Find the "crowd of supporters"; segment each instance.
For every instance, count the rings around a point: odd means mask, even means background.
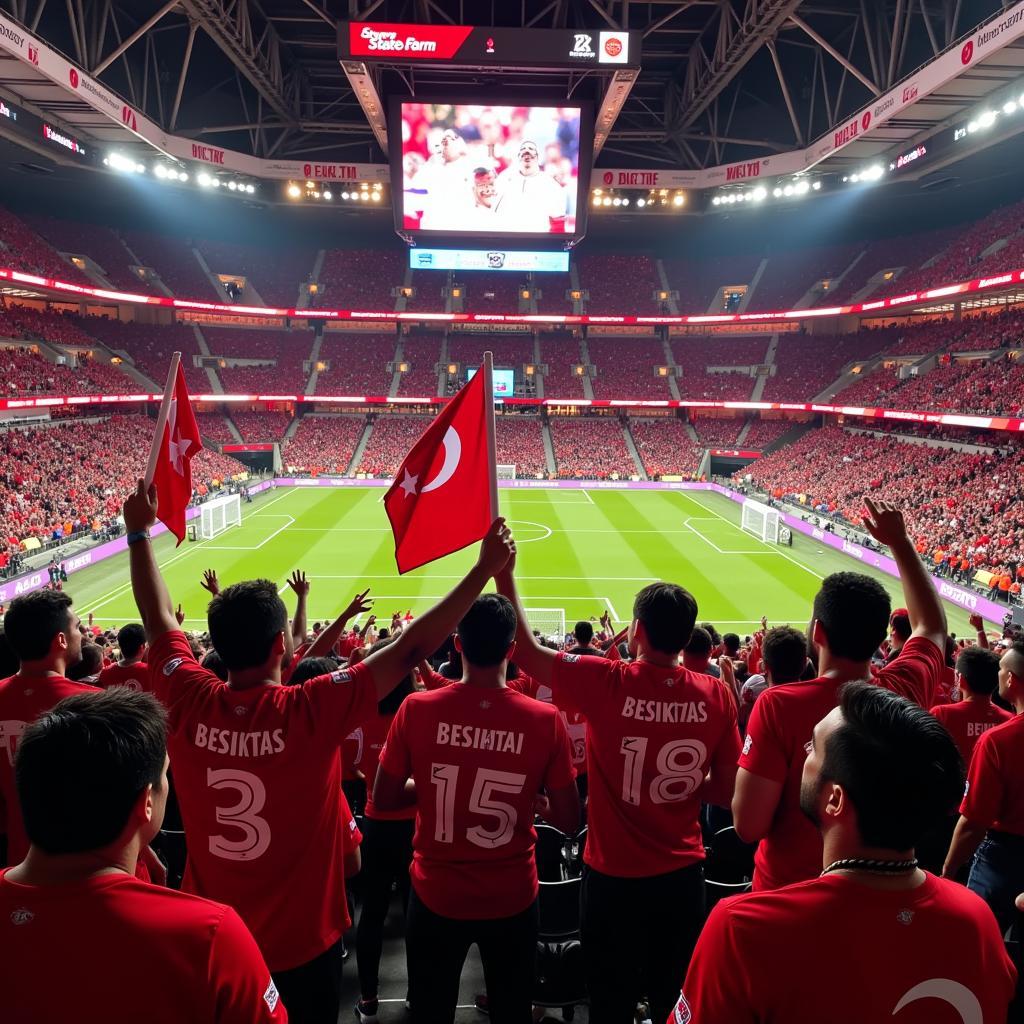
[[[340,332],[325,330],[317,362],[325,364],[326,368],[318,372],[315,393],[331,395],[388,395],[394,374],[387,368],[395,361],[396,339],[393,335]]]
[[[130,387],[134,382],[126,375],[111,365],[99,363],[87,357],[79,356],[75,370],[64,364],[54,363],[32,348],[23,347],[0,347],[0,370],[4,395],[50,394],[55,395],[74,395],[84,393],[131,393],[137,389]]]
[[[969,582],[979,569],[1016,582],[1018,571],[1024,564],[1024,492],[1021,481],[1024,449],[1014,446],[1009,453],[992,450],[969,452],[927,446],[830,427],[810,431],[795,442],[757,460],[742,473],[771,496],[795,500],[809,508],[857,525],[862,520],[864,496],[883,492],[907,503],[909,530],[920,553],[959,581]],[[1009,598],[1008,585],[1002,599]]]
[[[665,399],[671,397],[667,378],[656,374],[656,368],[666,364],[665,349],[661,341],[655,338],[603,338],[591,336],[587,343],[591,363],[596,367],[597,375],[591,383],[595,398]]]
[[[0,433],[0,536],[7,551],[17,551],[21,541],[32,536],[44,542],[84,531],[99,532],[117,517],[124,488],[144,473],[153,423],[148,417],[131,415],[29,430],[8,429]],[[245,471],[239,462],[205,449],[193,463],[195,484],[205,488]]]
[[[394,475],[403,460],[432,420],[428,416],[378,416],[374,419],[369,443],[361,458],[358,471],[374,477],[390,477]]]
[[[328,474],[342,475],[347,471],[356,447],[365,427],[365,418],[361,416],[307,416],[301,419],[295,432],[283,447],[282,461],[286,469],[313,475]]]
[[[694,441],[683,421],[675,418],[654,420],[631,419],[630,430],[644,468],[650,478],[657,479],[667,476],[691,477],[698,470],[703,451],[702,447]]]
[[[287,413],[231,410],[231,418],[245,442],[255,442],[278,441],[282,438],[292,421],[292,417]]]
[[[617,419],[599,418],[587,419],[568,417],[558,417],[550,419],[549,426],[559,476],[568,479],[587,479],[628,478],[636,475],[636,467],[625,441],[622,424]]]

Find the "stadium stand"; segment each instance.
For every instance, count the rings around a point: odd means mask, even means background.
[[[115,416],[90,423],[67,422],[58,426],[27,430],[8,430],[0,432],[0,532],[9,550],[17,550],[13,540],[34,536],[47,541],[59,531],[64,537],[83,532],[98,532],[118,515],[123,496],[144,472],[148,455],[148,444],[139,442],[152,436],[153,421],[146,416]],[[245,470],[239,462],[204,449],[193,462],[194,482],[207,485]]]
[[[546,398],[581,398],[585,395],[583,378],[573,372],[573,366],[580,363],[580,347],[577,339],[570,335],[540,334],[541,363],[547,365],[547,373],[543,380],[544,394]]]
[[[401,340],[404,361],[410,363],[410,369],[401,375],[397,394],[404,396],[436,396],[438,387],[438,373],[437,368],[441,352],[441,337],[435,334],[421,333],[404,335]]]
[[[568,314],[572,312],[572,301],[566,298],[566,293],[572,289],[572,282],[570,274],[553,273],[534,274],[533,281],[534,287],[539,289],[543,294],[537,298],[536,303],[538,312],[550,314]]]
[[[749,428],[741,444],[744,449],[760,450],[772,444],[794,427],[793,421],[786,419],[773,419],[755,418],[749,422]]]
[[[392,289],[401,285],[405,274],[404,253],[394,250],[331,249],[326,251],[318,283],[320,287],[310,303],[313,308],[344,308],[378,310],[391,310],[395,308],[395,300],[391,293]]]
[[[519,311],[519,291],[523,282],[521,275],[511,272],[474,272],[460,271],[456,273],[456,282],[465,287],[463,309],[470,312],[488,312],[503,313]]]
[[[237,439],[231,432],[226,416],[220,412],[197,412],[196,417],[201,436],[205,440],[223,444],[237,443]]]
[[[85,358],[79,360],[76,368],[53,363],[37,352],[25,347],[0,347],[0,376],[3,393],[7,395],[47,394],[72,395],[84,393],[101,394],[123,394],[134,393],[133,381],[114,367]]]
[[[230,415],[244,442],[261,442],[280,441],[293,419],[288,413],[269,411],[243,411],[232,409]]]
[[[198,262],[189,242],[168,234],[157,235],[139,231],[124,231],[123,236],[130,249],[135,253],[145,266],[149,267],[158,275],[165,286],[178,298],[224,301],[225,297],[222,291],[213,284]]]
[[[839,377],[842,367],[854,360],[867,358],[877,352],[880,339],[871,332],[857,332],[849,334],[829,336],[822,338],[811,335],[781,334],[775,358],[777,373],[768,378],[762,397],[766,401],[809,401]]]
[[[720,289],[730,286],[746,286],[752,282],[761,261],[761,256],[745,253],[736,253],[729,255],[696,260],[667,258],[662,261],[670,288],[678,293],[678,310],[702,314],[707,312]]]
[[[107,279],[114,287],[131,293],[152,294],[162,294],[148,282],[130,269],[134,262],[131,254],[115,231],[100,224],[71,221],[46,216],[36,215],[25,217],[39,235],[59,251],[87,257],[99,266]]]
[[[17,304],[9,304],[6,313],[8,320],[16,326],[18,333],[14,336],[26,339],[38,339],[52,344],[81,347],[88,349],[94,348],[95,340],[82,330],[75,318],[68,314],[59,313],[50,309],[40,310]]]
[[[741,417],[727,418],[701,415],[699,410],[692,410],[691,419],[701,445],[708,447],[734,447],[738,436],[744,425],[744,421]]]
[[[630,429],[646,473],[653,479],[671,476],[691,477],[697,471],[703,452],[687,431],[684,422],[676,418],[653,419],[630,419]]]
[[[660,286],[653,260],[649,256],[612,254],[580,255],[577,265],[581,288],[589,292],[586,308],[587,313],[602,314],[628,308],[638,314],[653,315],[663,312],[653,294]]]
[[[544,452],[541,421],[539,417],[530,415],[502,415],[496,417],[496,427],[495,434],[497,463],[502,464],[515,464],[517,477],[547,477],[547,468]]]
[[[628,478],[636,475],[636,466],[626,446],[621,423],[616,419],[601,417],[588,418],[554,417],[549,421],[549,425],[559,476],[568,479],[587,479]]]
[[[11,210],[0,207],[0,245],[3,262],[34,274],[88,286],[95,286],[93,282],[71,263],[65,260]]]
[[[289,470],[317,475],[322,474],[342,474],[346,472],[366,423],[365,417],[349,415],[334,416],[306,415],[300,422],[294,434],[285,444],[282,450],[282,461]]]
[[[422,416],[389,415],[375,417],[369,444],[360,461],[358,472],[377,477],[390,477],[394,474],[412,447],[431,422],[431,417]]]
[[[324,330],[318,361],[328,364],[328,368],[318,373],[315,390],[316,394],[347,395],[388,395],[394,374],[387,368],[394,360],[397,342],[395,334],[366,334]]]
[[[762,310],[783,310],[793,308],[814,285],[821,281],[841,274],[850,264],[860,248],[856,245],[841,245],[814,247],[769,255],[767,266],[755,289],[752,302],[748,308]]]
[[[315,252],[309,248],[282,245],[269,249],[243,246],[231,243],[202,240],[196,244],[213,274],[228,274],[244,277],[254,288],[266,305],[282,308],[291,308],[297,306],[299,285],[308,280],[314,264]]]
[[[624,337],[604,338],[591,335],[586,342],[591,362],[598,372],[591,385],[596,398],[664,399],[672,397],[667,378],[655,376],[655,367],[665,364],[664,346],[658,338],[628,338]]]

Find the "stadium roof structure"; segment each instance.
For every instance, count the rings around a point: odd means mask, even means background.
[[[67,0],[4,0],[0,17],[0,90],[12,101],[95,143],[143,151],[153,146],[176,158],[217,165],[227,152],[243,154],[265,168],[277,161],[282,177],[306,160],[383,166],[380,129],[359,83],[369,83],[380,98],[442,82],[484,88],[496,83],[576,91],[589,76],[606,99],[620,85],[607,135],[598,134],[601,167],[634,167],[677,172],[699,187],[821,166],[840,173],[911,147],[1020,87],[1024,69],[1024,5],[990,0],[654,0],[527,0],[467,4],[462,0],[355,0],[326,7],[326,0]],[[362,80],[339,60],[339,27],[343,19],[439,26],[476,23],[496,28],[634,32],[643,45],[639,70],[588,69],[562,72],[494,67],[460,69],[403,67],[401,61],[367,65]],[[975,134],[948,156],[955,160],[1024,127],[1023,118],[1008,127]],[[58,76],[45,60],[51,50],[66,59]],[[68,163],[75,156],[49,148],[47,156]],[[931,74],[943,59],[950,76]],[[922,160],[920,173],[935,170]]]

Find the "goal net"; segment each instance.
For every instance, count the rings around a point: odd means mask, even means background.
[[[780,513],[775,509],[756,501],[748,499],[742,504],[741,527],[743,531],[753,534],[766,543],[778,543],[779,537]]]
[[[512,480],[516,479],[516,464],[497,464],[497,479],[502,480]]]
[[[225,531],[229,526],[241,526],[241,509],[240,494],[231,494],[221,497],[215,498],[203,504],[200,508],[201,514],[200,533],[201,539],[210,539]]]
[[[560,643],[564,642],[565,632],[565,608],[524,608],[531,629],[539,632],[542,637]]]

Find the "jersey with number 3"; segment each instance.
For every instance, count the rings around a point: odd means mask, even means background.
[[[496,690],[456,683],[440,689],[411,695],[402,704],[391,727],[380,761],[380,769],[397,778],[416,780],[417,810],[411,878],[418,898],[434,913],[457,919],[498,919],[523,912],[537,896],[538,884],[535,860],[534,801],[540,791],[566,788],[573,783],[570,742],[562,716],[553,707],[505,688]]]
[[[196,663],[184,634],[170,631],[152,643],[149,659],[151,688],[169,709],[168,749],[188,844],[188,864],[182,889],[233,906],[252,931],[271,971],[283,971],[308,962],[333,945],[349,925],[344,886],[344,839],[349,817],[342,814],[340,746],[347,735],[376,712],[376,693],[369,670],[362,666],[309,680],[300,686],[261,686],[246,690],[233,689]]]
[[[597,871],[617,877],[645,877],[667,873],[701,861],[704,855],[699,822],[700,804],[699,790],[708,772],[733,775],[740,750],[736,711],[726,689],[718,681],[683,668],[658,666],[642,661],[628,663],[596,657],[561,654],[556,659],[551,685],[555,702],[568,702],[587,719],[587,758],[589,773],[589,827],[584,860]]]

